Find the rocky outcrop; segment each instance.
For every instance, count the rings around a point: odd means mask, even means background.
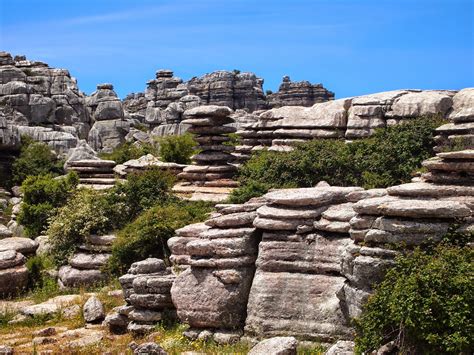
[[[73,171],[77,173],[79,177],[80,187],[90,187],[96,189],[104,189],[112,187],[117,181],[114,174],[114,168],[117,164],[113,161],[96,158],[95,159],[73,160],[68,160],[66,164],[66,171]]]
[[[230,164],[233,158],[232,154],[234,147],[224,143],[230,141],[228,134],[237,131],[234,127],[226,126],[234,121],[230,117],[231,111],[228,107],[222,106],[208,105],[210,106],[200,106],[186,111],[183,117],[187,118],[182,122],[190,126],[188,131],[196,135],[195,139],[198,143],[199,154],[192,156],[193,164],[185,167],[178,177],[188,182],[175,186],[174,191],[183,193],[194,192],[192,199],[204,199],[216,201],[225,199],[232,188],[237,186],[237,182],[231,179],[236,174],[237,168]]]
[[[174,264],[185,270],[178,274],[171,290],[172,299],[177,311],[180,320],[190,325],[190,329],[185,335],[194,339],[214,336],[214,340],[218,342],[234,341],[241,336],[245,318],[247,301],[254,272],[254,267],[260,235],[252,225],[256,209],[262,205],[262,201],[254,200],[242,205],[228,206],[224,205],[219,207],[219,213],[204,223],[193,224],[176,231],[176,237],[171,238],[167,243],[172,252],[171,260]]]
[[[125,138],[130,128],[129,122],[125,120],[124,112],[121,101],[114,92],[112,84],[99,84],[96,91],[86,98],[87,108],[92,119],[93,124],[88,135],[88,141],[92,148],[97,151],[110,151],[114,148],[125,142]]]
[[[161,161],[157,158],[151,154],[147,154],[137,159],[133,159],[126,162],[122,164],[116,165],[113,170],[119,176],[125,178],[128,174],[144,172],[148,169],[157,169],[161,170],[166,171],[174,175],[179,175],[187,165]]]
[[[256,337],[268,337],[288,334],[308,339],[327,341],[333,339],[350,337],[351,332],[336,295],[342,289],[345,280],[340,273],[341,254],[350,242],[346,224],[353,213],[350,196],[360,195],[363,189],[355,187],[334,187],[322,186],[313,188],[291,189],[278,190],[264,195],[267,204],[257,209],[257,216],[253,223],[255,227],[263,231],[262,239],[256,264],[257,268],[249,298],[245,330],[248,335]]]
[[[312,84],[308,81],[292,82],[289,76],[284,76],[278,92],[270,94],[267,97],[269,108],[275,108],[285,106],[299,106],[310,107],[317,103],[325,102],[334,99],[334,93],[324,88],[322,84]]]
[[[174,280],[175,276],[172,272],[171,268],[167,268],[163,260],[152,258],[137,262],[132,264],[127,274],[121,276],[119,280],[124,292],[124,297],[127,304],[117,308],[113,314],[107,316],[106,321],[110,329],[114,332],[119,332],[125,329],[135,334],[140,335],[153,331],[157,322],[168,319],[176,319],[176,314],[175,309],[171,300],[170,290]]]
[[[87,286],[96,285],[107,281],[107,275],[104,269],[111,254],[112,244],[115,239],[115,235],[90,235],[84,244],[78,246],[78,251],[69,258],[68,265],[63,266],[59,269],[58,278],[59,285],[64,288],[70,287]]]
[[[268,147],[272,150],[282,151],[291,150],[291,145],[313,139],[339,138],[349,140],[369,137],[378,128],[382,128],[425,116],[437,116],[445,118],[452,118],[456,116],[456,111],[463,120],[467,121],[466,115],[471,89],[460,90],[458,99],[454,100],[456,92],[448,91],[398,90],[314,104],[310,107],[296,106],[287,106],[276,108],[260,113],[258,121],[246,125],[236,133],[242,137],[240,151],[244,151],[248,155],[253,151]],[[469,139],[472,134],[472,127],[464,123],[466,127],[458,125],[457,130]],[[444,130],[440,128],[440,136],[452,134],[452,125],[447,125]]]
[[[0,246],[0,298],[13,296],[26,288],[28,283],[28,270],[25,265],[26,259],[21,253],[13,249],[7,249]]]
[[[23,56],[12,57],[9,53],[0,52],[0,104],[3,112],[0,116],[0,147],[12,149],[18,146],[20,135],[24,134],[45,142],[59,152],[63,152],[73,146],[77,139],[87,137],[90,128],[89,117],[85,104],[85,97],[78,89],[76,80],[72,78],[67,70],[50,68],[46,63],[28,60]]]

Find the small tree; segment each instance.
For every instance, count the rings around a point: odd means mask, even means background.
[[[182,164],[189,164],[191,161],[191,156],[196,153],[195,149],[197,144],[193,137],[190,133],[186,133],[182,135],[173,135],[162,137],[159,141],[160,147],[160,151],[159,149],[161,159],[166,162],[172,162]]]

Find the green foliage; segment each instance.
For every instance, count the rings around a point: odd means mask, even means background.
[[[442,122],[432,118],[414,120],[408,123],[377,130],[372,137],[349,143],[339,140],[314,140],[298,145],[292,152],[279,152],[263,151],[253,156],[240,170],[241,189],[246,189],[246,185],[258,183],[271,188],[300,187],[310,187],[323,180],[332,185],[344,186],[357,185],[367,188],[386,187],[406,182],[410,180],[414,171],[420,167],[422,161],[433,155],[434,137],[434,129]]]
[[[52,248],[52,255],[56,264],[64,264],[77,246],[85,241],[85,237],[91,234],[101,234],[120,229],[135,218],[143,211],[157,204],[163,204],[174,199],[169,192],[174,177],[157,169],[150,169],[142,173],[129,175],[126,182],[118,185],[108,191],[102,192],[87,190],[81,190],[76,192],[51,220],[48,233],[51,239]]]
[[[271,90],[266,90],[265,93],[267,96],[273,94],[273,91]]]
[[[40,142],[35,142],[30,138],[22,136],[22,148],[19,156],[12,165],[13,174],[12,179],[13,183],[17,184],[21,184],[28,176],[50,174],[54,176],[62,175],[63,171],[63,160],[58,159],[56,155],[47,144]]]
[[[269,189],[268,185],[259,182],[251,181],[240,188],[234,189],[231,193],[228,199],[228,202],[238,204],[244,203],[250,199],[254,197],[262,196],[263,194],[267,193]]]
[[[111,271],[117,274],[123,274],[130,266],[134,262],[145,259],[149,257],[165,258],[170,255],[166,242],[170,238],[174,235],[175,230],[189,224],[204,220],[211,209],[209,205],[201,202],[185,202],[181,201],[163,205],[159,205],[147,210],[136,219],[121,230],[113,247],[112,257],[109,263]]]
[[[29,272],[29,281],[28,286],[31,298],[37,303],[43,302],[52,297],[61,293],[57,282],[54,277],[47,274],[47,270],[54,270],[54,263],[49,257],[43,256],[33,256],[27,260],[26,266]]]
[[[104,201],[103,193],[92,190],[84,189],[76,192],[68,201],[66,205],[59,209],[58,213],[51,219],[47,234],[50,238],[51,247],[52,247],[51,255],[54,261],[57,265],[61,265],[65,263],[70,255],[75,251],[76,246],[84,242],[86,236],[93,234],[100,234],[108,232],[113,226],[111,220],[118,219],[117,215],[119,215],[123,206],[117,206],[113,208]]]
[[[384,280],[377,288],[375,294],[371,296],[361,317],[355,321],[357,333],[356,342],[357,353],[369,352],[392,340],[396,340],[401,353],[444,354],[472,353],[474,346],[472,335],[474,331],[473,317],[474,297],[472,286],[474,282],[474,273],[473,264],[474,250],[469,246],[460,246],[443,243],[425,252],[417,248],[412,254],[397,258],[395,267],[388,271]]]
[[[137,159],[144,155],[151,154],[158,157],[158,148],[155,144],[147,143],[142,143],[138,144],[130,142],[126,142],[116,147],[111,153],[100,153],[100,158],[114,161],[118,164],[122,164],[128,160]]]
[[[153,206],[159,203],[164,203],[173,198],[171,194],[171,187],[173,186],[175,178],[169,173],[156,168],[152,168],[141,172],[128,175],[126,183],[119,184],[109,191],[105,197],[105,201],[111,208],[119,204],[123,206],[122,211],[126,211],[126,215],[122,215],[118,216],[120,221],[127,223],[133,219],[144,210]],[[115,225],[120,226],[119,220]]]
[[[163,161],[168,162],[172,162],[182,164],[189,164],[191,161],[191,156],[196,153],[195,148],[197,144],[193,137],[193,135],[189,133],[186,133],[182,135],[171,135],[163,137],[159,139],[160,149],[160,156]]]
[[[70,173],[64,178],[54,178],[51,174],[35,176],[30,176],[25,179],[21,187],[23,194],[24,194],[20,212],[18,216],[18,222],[24,226],[26,235],[31,237],[35,237],[41,234],[47,226],[48,220],[56,211],[60,207],[65,204],[67,199],[78,184],[78,177],[76,173]]]
[[[223,145],[234,146],[234,147],[240,145],[241,138],[239,134],[235,133],[230,133],[226,135],[231,139],[229,141],[223,142]]]

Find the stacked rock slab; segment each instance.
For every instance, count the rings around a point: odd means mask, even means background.
[[[99,84],[96,91],[86,98],[87,108],[92,119],[93,125],[88,135],[88,142],[95,151],[110,151],[114,148],[125,142],[125,138],[130,128],[130,124],[125,119],[122,103],[113,89],[113,84]]]
[[[66,165],[66,171],[74,171],[79,175],[80,185],[82,187],[88,187],[98,189],[111,188],[116,182],[114,172],[115,162],[110,160],[92,159],[86,159],[82,160],[68,161]]]
[[[263,232],[258,254],[257,267],[249,298],[245,330],[248,335],[254,337],[268,337],[282,335],[291,335],[311,340],[328,341],[340,338],[350,338],[351,331],[339,303],[337,296],[344,284],[345,279],[340,274],[341,253],[350,242],[347,219],[354,213],[348,197],[363,192],[363,188],[322,186],[313,188],[289,189],[278,190],[265,194],[267,204],[259,208],[253,225]]]
[[[199,153],[192,157],[193,165],[188,166],[177,176],[188,182],[175,187],[175,192],[195,192],[191,199],[207,199],[216,201],[225,199],[230,190],[238,185],[232,178],[235,174],[237,168],[229,163],[233,160],[232,152],[234,151],[234,146],[223,144],[231,139],[227,135],[236,131],[235,127],[225,126],[232,123],[233,119],[229,117],[232,112],[228,107],[211,105],[209,106],[201,106],[188,110],[184,114],[185,120],[181,122],[191,126],[188,131],[196,135],[195,139],[198,143]]]
[[[469,185],[435,184],[424,182],[415,182],[387,188],[388,196],[370,198],[360,201],[354,205],[354,210],[358,213],[350,221],[351,228],[350,232],[353,243],[347,247],[343,260],[343,274],[348,278],[343,290],[339,295],[349,318],[359,316],[363,305],[373,290],[373,286],[382,280],[387,269],[393,265],[393,260],[397,253],[388,246],[402,244],[409,249],[416,246],[439,242],[442,238],[455,223],[461,223],[461,229],[472,228],[472,221],[474,202],[474,180]]]
[[[149,169],[157,169],[168,172],[174,175],[179,175],[187,165],[180,164],[169,162],[163,162],[158,159],[151,154],[148,154],[137,159],[133,159],[126,162],[122,164],[116,165],[113,170],[119,176],[125,179],[127,175],[133,173],[139,173],[145,171]]]
[[[322,84],[312,84],[308,81],[292,82],[289,76],[284,76],[281,84],[277,93],[271,94],[267,96],[268,104],[271,108],[286,106],[304,106],[308,107],[313,105],[319,103],[335,99],[334,98],[334,93],[324,88]]]
[[[398,90],[314,104],[310,107],[296,106],[287,106],[276,108],[260,113],[258,122],[249,125],[238,132],[242,138],[242,150],[249,151],[258,150],[269,146],[271,150],[284,151],[290,150],[295,143],[302,142],[313,139],[338,138],[350,140],[368,137],[374,133],[376,129],[398,124],[424,116],[438,116],[444,118],[458,117],[450,111],[452,106],[463,120],[470,104],[467,98],[470,89],[460,90],[462,98],[454,100],[456,92],[445,91]]]
[[[467,149],[474,149],[474,88],[468,88],[459,91],[453,98],[453,106],[448,118],[451,122],[440,127],[436,130],[438,134],[435,138],[437,142],[437,147],[434,149],[438,152],[447,151],[453,151]]]
[[[77,251],[68,261],[68,265],[63,266],[59,269],[58,278],[59,285],[62,287],[68,287],[89,286],[99,284],[107,280],[107,276],[103,269],[106,265],[108,260],[111,256],[112,244],[115,239],[115,235],[91,235],[86,238],[86,242],[78,247]]]
[[[173,302],[176,307],[178,316],[182,322],[189,324],[191,328],[186,334],[190,338],[206,339],[213,336],[215,341],[222,343],[235,341],[241,336],[245,320],[247,301],[254,273],[257,248],[260,236],[252,224],[256,214],[255,210],[265,202],[257,200],[252,200],[242,205],[220,205],[218,214],[205,222],[187,226],[176,231],[176,237],[171,238],[167,243],[172,252],[171,261],[183,270],[177,277],[172,287],[171,292]]]
[[[27,287],[28,281],[28,270],[25,265],[26,259],[24,255],[14,250],[9,249],[3,250],[0,247],[0,298],[4,298],[15,295]]]
[[[172,272],[171,268],[167,268],[162,260],[155,258],[149,258],[139,262],[133,263],[127,273],[119,278],[124,294],[126,305],[118,308],[116,313],[109,316],[106,320],[112,330],[119,328],[126,329],[134,334],[141,335],[154,330],[156,323],[166,319],[176,319],[176,314],[175,309],[171,300],[170,290],[174,280],[175,276]]]

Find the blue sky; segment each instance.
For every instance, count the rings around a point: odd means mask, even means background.
[[[155,71],[160,68],[172,68],[176,75],[186,79],[219,69],[250,71],[265,79],[264,89],[277,90],[283,75],[289,75],[294,80],[308,80],[315,83],[322,83],[339,97],[344,97],[401,88],[442,89],[458,89],[474,85],[474,0],[286,0],[182,0],[178,1],[114,0],[24,0],[20,1],[0,0],[0,49],[46,62],[54,67],[67,68],[78,80],[80,90],[91,94],[97,83],[112,82],[121,98],[130,92],[144,91],[147,80],[154,78]]]

